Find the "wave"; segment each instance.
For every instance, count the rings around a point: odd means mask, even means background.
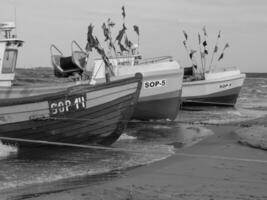
[[[95,153],[88,154],[88,152],[79,151],[73,155],[69,155],[66,157],[53,160],[29,160],[13,159],[1,163],[1,171],[5,170],[4,174],[0,173],[0,191],[7,190],[11,190],[16,187],[23,187],[38,184],[45,184],[57,181],[69,180],[75,178],[104,174],[119,170],[124,170],[128,168],[145,165],[165,159],[174,154],[174,150],[173,146],[167,145],[145,145],[137,143],[128,146],[127,152],[104,151],[97,157]],[[76,157],[73,161],[72,157]],[[81,156],[78,159],[77,156]],[[84,155],[80,154],[84,153]]]
[[[118,140],[118,141],[123,140],[135,140],[138,138],[134,136],[127,135],[127,133],[123,133],[125,134],[122,134]]]
[[[11,155],[13,155],[17,153],[18,152],[18,148],[14,146],[6,145],[2,144],[1,140],[0,142],[0,160],[3,159],[4,159],[10,156]]]

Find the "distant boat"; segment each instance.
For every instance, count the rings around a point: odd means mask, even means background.
[[[90,85],[88,80],[80,80],[72,83],[39,85],[33,86],[19,86],[13,85],[18,51],[18,47],[22,45],[23,41],[16,38],[11,32],[15,27],[14,23],[0,23],[0,31],[5,34],[4,38],[0,39],[0,130],[0,140],[4,143],[18,144],[20,146],[30,146],[38,143],[47,144],[55,142],[76,144],[109,145],[113,143],[120,137],[133,113],[135,105],[138,99],[142,83],[142,76],[139,74],[126,78],[96,85]],[[62,55],[52,55],[52,60],[54,67],[59,67],[58,71],[54,72],[59,76],[67,76],[73,74],[79,73],[79,66],[72,60]],[[81,65],[84,58],[83,54],[76,51],[77,60]]]
[[[139,99],[132,117],[134,119],[142,120],[161,119],[167,119],[174,120],[176,117],[180,108],[181,100],[182,86],[183,74],[183,70],[176,61],[169,56],[158,57],[146,59],[142,59],[140,55],[132,55],[128,55],[113,57],[108,58],[114,67],[115,77],[122,77],[126,75],[132,75],[138,72],[142,73],[143,77],[143,83]],[[95,59],[95,67],[93,73],[93,79],[97,81],[100,78],[104,78],[104,67],[102,59]]]
[[[183,101],[183,105],[205,105],[228,106],[233,106],[235,105],[241,89],[243,85],[246,75],[240,72],[240,70],[236,68],[226,68],[216,69],[216,65],[213,65],[213,62],[217,56],[219,48],[219,41],[221,37],[221,31],[218,32],[217,38],[212,52],[208,50],[207,33],[206,26],[202,27],[203,35],[203,38],[199,32],[198,35],[199,52],[191,47],[189,43],[188,35],[184,29],[183,34],[185,39],[183,43],[192,64],[192,66],[184,68],[184,75],[182,97]],[[216,61],[219,63],[224,58],[225,50],[231,46],[227,42],[222,49],[221,47],[221,52]],[[211,56],[209,65],[207,65],[208,60],[209,51]],[[200,58],[196,57],[196,55],[200,55]]]
[[[193,67],[189,67],[184,69],[184,76],[182,96],[183,101],[183,105],[206,105],[229,106],[234,106],[236,102],[243,84],[246,75],[240,72],[240,70],[233,68],[223,69],[220,71],[215,71],[209,72],[204,74],[204,78],[198,78],[193,75]]]

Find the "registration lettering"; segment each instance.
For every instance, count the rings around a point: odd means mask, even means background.
[[[152,81],[145,81],[144,84],[144,88],[147,89],[152,88],[165,87],[167,82],[166,80],[154,80]]]
[[[222,84],[218,87],[221,89],[223,89],[228,88],[232,86],[231,83],[224,83],[226,84]]]
[[[118,65],[122,66],[129,65],[132,63],[129,61],[120,61],[119,60]]]
[[[84,110],[86,107],[86,99],[85,95],[81,95],[79,96],[74,96],[68,97],[64,99],[60,99],[52,101],[49,101],[49,106],[50,114],[53,115],[58,115],[67,113],[72,112],[76,112],[82,110]]]

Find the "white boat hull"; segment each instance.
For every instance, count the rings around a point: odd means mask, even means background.
[[[128,63],[125,65],[118,65],[114,64],[114,60],[110,58],[110,61],[115,65],[115,76],[118,77],[134,74],[138,72],[142,73],[143,77],[143,82],[138,102],[134,112],[133,118],[142,120],[157,119],[175,119],[178,113],[180,107],[181,101],[182,84],[183,76],[183,70],[176,61],[169,61],[150,63],[141,64],[135,65]],[[96,76],[97,72],[103,74],[94,79],[97,81],[99,77],[103,78],[104,74],[104,69],[99,69],[99,66],[105,66],[100,63],[103,60],[95,60],[95,71],[94,75]]]
[[[193,81],[187,82],[183,82],[183,87],[182,96],[184,104],[202,104],[217,105],[234,106],[236,102],[243,84],[245,78],[245,74],[241,74],[239,70],[235,70],[233,71],[229,71],[213,73],[207,74],[205,80]]]

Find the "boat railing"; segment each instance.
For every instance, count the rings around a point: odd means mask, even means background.
[[[50,47],[50,52],[52,57],[54,54],[53,53],[53,49],[55,49],[62,57],[63,55],[63,54],[53,43]]]
[[[81,70],[85,70],[84,69],[87,63],[88,54],[87,54],[75,40],[74,39],[71,43],[72,60],[74,64],[76,64]]]
[[[64,55],[53,43],[50,47],[51,61],[53,66],[60,70],[62,72],[64,71],[59,67],[60,63],[60,58],[64,56]],[[54,50],[57,51],[58,54],[54,54]]]
[[[161,57],[156,57],[144,59],[137,61],[139,62],[135,64],[137,65],[146,64],[152,63],[156,63],[166,61],[173,61],[173,60],[172,56],[159,56]]]
[[[211,72],[220,72],[229,71],[235,70],[239,69],[235,66],[233,66],[231,67],[219,68],[211,70]]]
[[[74,39],[71,43],[71,49],[72,53],[75,52],[75,46],[80,50],[78,51],[85,53],[86,55],[86,53],[81,47]]]
[[[71,56],[64,56],[64,55],[53,43],[50,47],[51,55],[51,59],[52,65],[54,68],[54,72],[55,76],[60,78],[63,77],[67,77],[72,76],[76,73],[77,74],[81,74],[83,70],[82,67],[78,66],[74,61],[73,63],[73,57]]]

